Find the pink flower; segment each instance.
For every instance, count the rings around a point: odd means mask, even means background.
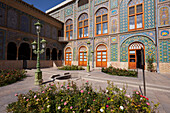
[[[70,109],[74,108],[72,107],[71,105]]]
[[[25,100],[28,101],[29,101],[29,99]]]
[[[64,102],[64,105],[68,104],[66,103],[68,102]]]
[[[69,85],[66,86],[69,87]]]
[[[82,93],[85,91],[81,90],[81,94]]]
[[[90,92],[87,93],[90,94]]]
[[[63,87],[63,85],[60,86]]]
[[[147,102],[145,103],[149,106],[151,104]]]
[[[139,92],[136,92],[136,94],[139,94]]]
[[[48,89],[51,90],[51,88]]]
[[[70,87],[67,87],[68,90]]]
[[[35,94],[34,98],[38,97],[36,96]]]
[[[18,94],[15,94],[15,96],[18,96]]]
[[[63,99],[60,101],[63,102]]]
[[[39,101],[39,99],[36,99],[36,101]]]
[[[54,84],[51,84],[51,86],[54,86]]]
[[[148,98],[145,99],[150,100]]]
[[[86,82],[88,82],[87,80]]]
[[[45,93],[45,91],[42,91],[42,93]]]
[[[95,100],[96,99],[92,100],[95,101]]]
[[[108,97],[107,100],[110,100],[110,97]]]
[[[107,109],[109,106],[110,105],[106,105]]]

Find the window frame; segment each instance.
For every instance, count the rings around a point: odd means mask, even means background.
[[[99,36],[108,35],[109,33],[109,17],[108,19],[109,15],[108,17],[108,11],[107,13],[97,16],[96,15],[95,13],[95,17],[95,36]],[[103,23],[107,23],[107,33],[104,33],[103,35]],[[96,26],[99,24],[101,24],[101,34],[97,34],[97,27]],[[103,21],[103,16],[106,15],[107,15],[107,20],[105,21]],[[101,21],[97,23],[97,17],[102,17],[101,18]],[[106,8],[104,8],[108,10],[107,11],[109,10]],[[96,12],[97,13],[100,9]]]
[[[73,35],[72,33],[72,39],[70,39],[70,34],[71,30],[73,34],[73,31],[73,23],[68,25],[67,25],[66,25],[69,20],[73,21],[71,20],[73,19],[68,19],[65,24],[65,38],[67,41],[67,32],[69,33],[68,38],[68,40],[73,40]],[[72,25],[72,29],[70,29],[70,26]],[[67,26],[68,26],[68,30],[67,31]]]
[[[128,31],[132,31],[145,29],[144,28],[144,2],[142,3],[137,4],[130,6],[128,6]],[[130,29],[129,26],[130,26],[129,21],[130,23],[130,18],[131,16],[135,16],[135,28],[134,29]],[[137,15],[141,15],[142,13],[142,28],[137,28]],[[134,14],[129,15],[129,9],[132,7],[134,7],[134,11],[135,9]],[[138,5],[142,5],[142,12],[137,13],[137,6],[140,6]]]
[[[78,39],[87,38],[89,37],[89,22],[88,18],[83,20],[79,21],[79,19],[83,14],[87,14],[85,13],[84,13],[80,15],[78,19],[78,25],[77,23],[78,27],[78,34],[77,32],[78,36]],[[88,36],[84,37],[84,29],[85,28],[88,27]],[[83,37],[79,37],[79,29],[83,28],[81,29],[83,29],[83,34],[82,32],[83,36]],[[85,26],[84,26],[84,22],[87,21],[88,21],[88,24]],[[82,27],[79,27],[79,23],[82,22]],[[88,17],[88,14],[87,15]]]

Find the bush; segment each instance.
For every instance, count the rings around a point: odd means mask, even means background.
[[[100,112],[111,113],[119,112],[120,113],[136,113],[143,112],[141,113],[150,112],[156,112],[156,108],[159,106],[156,103],[152,109],[151,104],[147,97],[140,95],[142,94],[138,91],[134,91],[132,95],[132,96],[126,94],[126,89],[125,87],[121,88],[119,88],[113,85],[113,83],[108,82],[108,87],[104,90],[100,89],[97,93],[93,90],[91,85],[89,85],[88,81],[79,88],[77,86],[74,82],[70,83],[70,81],[67,86],[65,84],[61,85],[59,83],[56,85],[52,84],[42,87],[40,91],[36,91],[36,92],[30,90],[27,94],[15,94],[17,95],[14,95],[18,97],[18,101],[12,103],[7,106],[7,110],[8,112],[19,113],[40,113],[38,112],[45,113],[49,113],[47,112],[54,113],[85,113],[89,112],[96,113]]]
[[[154,70],[153,61],[154,63],[154,58],[152,56],[150,59],[148,55],[147,63],[148,61],[147,68],[148,66],[148,71],[152,71],[151,72]]]
[[[83,67],[74,65],[71,66],[67,65],[68,66],[64,66],[60,68],[57,69],[61,70],[85,70]]]
[[[17,70],[13,69],[15,70],[0,70],[0,87],[3,86],[13,83],[17,81],[21,80],[26,77],[26,71],[24,70]]]
[[[102,68],[101,71],[105,73],[107,73],[113,75],[123,76],[132,77],[137,77],[137,72],[136,71],[132,71],[124,69],[117,68],[110,66],[107,68]]]

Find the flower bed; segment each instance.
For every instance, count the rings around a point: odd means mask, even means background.
[[[108,86],[105,91],[101,89],[100,91],[96,92],[93,90],[91,85],[89,85],[88,80],[86,83],[81,86],[81,88],[78,88],[75,83],[68,83],[68,85],[62,84],[64,85],[56,84],[58,85],[50,84],[48,86],[44,87],[39,91],[34,92],[30,90],[27,94],[15,94],[17,95],[14,95],[18,97],[18,101],[12,103],[7,106],[7,110],[8,112],[21,113],[33,113],[31,112],[37,113],[41,112],[42,113],[48,113],[46,112],[55,113],[85,113],[89,112],[94,113],[102,112],[109,113],[113,113],[117,112],[122,113],[128,112],[129,113],[137,113],[154,112],[157,110],[158,104],[156,104],[152,107],[151,103],[150,103],[149,99],[144,96],[143,97],[139,91],[134,91],[132,95],[131,96],[126,94],[126,88],[119,88],[108,82]]]
[[[64,66],[60,68],[57,69],[61,70],[85,70],[83,67],[74,65],[70,65],[72,66]]]
[[[101,71],[108,74],[122,76],[133,77],[137,77],[137,72],[136,71],[132,71],[124,69],[116,68],[111,66],[107,68],[102,68],[102,70]]]
[[[26,71],[24,70],[17,70],[13,69],[15,70],[0,70],[0,87],[3,86],[13,83],[17,81],[21,80],[26,77]]]

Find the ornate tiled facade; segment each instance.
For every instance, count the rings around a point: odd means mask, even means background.
[[[159,42],[159,46],[160,48],[159,47],[160,51],[160,62],[169,63],[170,63],[170,39],[166,40],[162,40]]]
[[[111,44],[111,51],[110,49],[111,55],[111,59],[110,57],[111,61],[118,61],[118,44]]]

